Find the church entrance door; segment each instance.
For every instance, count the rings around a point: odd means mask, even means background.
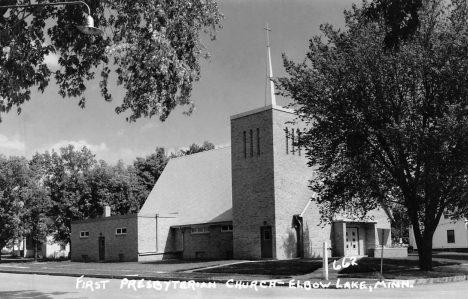
[[[358,235],[358,229],[356,228],[346,228],[346,256],[355,256],[359,255],[359,250],[358,246],[359,242],[357,241],[359,240]]]

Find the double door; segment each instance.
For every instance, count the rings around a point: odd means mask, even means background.
[[[359,242],[358,229],[356,228],[346,228],[346,252],[345,256],[355,256],[359,255]]]

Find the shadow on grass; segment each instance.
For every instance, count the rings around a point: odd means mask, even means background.
[[[445,253],[440,253],[433,255],[433,259],[447,259],[457,261],[467,261],[468,259],[468,254],[463,254]]]
[[[65,292],[54,292],[49,294],[33,290],[25,290],[21,291],[0,291],[0,298],[4,299],[23,298],[47,299],[55,298],[55,296],[64,295],[69,293]]]
[[[170,260],[151,261],[145,262],[138,262],[141,264],[152,264],[156,265],[173,264],[182,264],[201,263],[205,263],[221,261],[227,261],[225,260],[211,260],[205,259],[207,260],[201,259],[196,259],[192,260],[188,259],[172,259]]]
[[[468,269],[458,265],[454,265],[456,266],[440,267],[436,268],[432,271],[421,271],[417,269],[397,270],[389,272],[384,272],[382,277],[379,272],[375,272],[361,273],[347,274],[339,275],[339,278],[355,278],[378,279],[425,279],[429,278],[450,277],[457,276],[468,275]]]
[[[34,261],[34,259],[32,258],[23,258],[7,256],[2,256],[0,263],[29,263]]]
[[[276,260],[252,262],[248,262],[201,270],[196,271],[194,272],[209,273],[243,274],[258,275],[272,275],[291,276],[302,275],[313,272],[322,267],[322,259],[296,259],[294,260]]]
[[[352,274],[359,273],[380,272],[381,266],[381,258],[373,258],[365,257],[358,260],[358,265],[351,266],[340,271],[339,270],[339,274]],[[403,259],[395,259],[383,258],[383,272],[399,270],[406,270],[419,267],[419,260]],[[460,264],[456,262],[446,261],[439,261],[433,260],[433,267],[455,265]]]
[[[2,258],[0,262],[1,264],[16,263],[14,264],[21,263],[31,263],[35,262],[34,259],[35,258]],[[37,262],[46,262],[51,263],[58,262],[56,263],[65,262],[70,262],[70,260],[66,259],[46,259],[42,258],[44,259],[37,259],[36,263]]]

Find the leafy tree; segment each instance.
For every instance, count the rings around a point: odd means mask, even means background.
[[[193,111],[193,103],[190,98],[193,82],[200,79],[200,58],[208,55],[201,41],[201,30],[213,39],[221,28],[220,21],[223,17],[218,8],[217,3],[212,0],[177,1],[169,0],[154,0],[130,1],[110,0],[106,1],[88,0],[96,25],[105,30],[105,34],[101,36],[92,36],[81,34],[75,26],[84,24],[86,10],[83,5],[0,9],[0,112],[9,112],[15,105],[19,114],[22,105],[31,98],[31,87],[36,86],[41,93],[48,86],[51,76],[55,77],[61,97],[81,97],[78,104],[84,109],[86,100],[84,95],[86,88],[86,81],[93,79],[98,68],[102,79],[100,83],[101,93],[106,101],[112,101],[112,96],[108,88],[108,81],[114,72],[118,84],[123,86],[126,91],[122,104],[115,109],[117,113],[132,111],[127,121],[136,121],[137,118],[158,115],[163,122],[177,105],[189,105],[188,114]],[[51,70],[44,60],[47,55],[55,53],[60,55],[58,71]],[[1,0],[0,5],[24,4],[30,2],[23,0]],[[45,36],[46,20],[52,20],[52,27],[48,28]],[[110,60],[115,67],[108,67]]]
[[[405,207],[395,204],[392,208],[392,214],[393,218],[392,225],[392,236],[395,238],[402,238],[406,240],[406,244],[408,241],[409,233],[408,229],[409,229],[411,224],[409,218],[406,216],[408,215]]]
[[[90,189],[90,196],[89,205],[86,214],[86,218],[95,218],[103,215],[104,206],[110,205],[113,215],[121,215],[138,212],[140,207],[140,199],[139,195],[142,188],[139,184],[136,172],[133,167],[126,167],[121,160],[114,166],[108,165],[105,161],[101,160],[99,164],[95,165],[87,177],[88,185]]]
[[[188,155],[197,153],[205,151],[214,149],[215,147],[213,143],[207,141],[203,141],[205,142],[200,146],[194,143],[190,146],[188,150],[184,151],[182,151],[183,155]]]
[[[73,144],[60,149],[60,154],[52,150],[52,154],[46,151],[43,155],[37,153],[33,159],[42,163],[45,170],[44,185],[49,189],[52,205],[47,214],[53,221],[52,235],[55,241],[61,243],[69,243],[70,239],[71,221],[86,218],[91,202],[90,189],[86,178],[96,162],[93,155],[90,150],[84,147],[79,151],[75,150]]]
[[[133,166],[135,170],[139,184],[141,187],[138,197],[139,197],[140,207],[143,205],[154,186],[161,175],[169,160],[169,158],[166,153],[165,149],[161,147],[156,147],[155,152],[145,157],[139,157],[133,162]]]
[[[37,195],[33,173],[29,168],[27,159],[23,157],[11,157],[7,158],[0,154],[0,248],[2,248],[11,240],[17,240],[31,232],[29,223],[26,221],[30,202],[34,200],[34,196]]]
[[[38,244],[47,242],[47,237],[53,224],[51,220],[47,215],[48,212],[52,206],[49,191],[44,184],[43,179],[45,175],[45,170],[41,162],[36,159],[34,159],[28,162],[29,178],[28,190],[24,190],[25,195],[24,213],[24,217],[23,221],[26,233],[32,238],[32,244],[34,252],[34,259],[37,260],[37,256]]]
[[[420,24],[418,11],[423,6],[423,0],[376,0],[364,7],[364,14],[372,21],[382,21],[388,28],[383,41],[387,49],[398,49],[400,43],[408,40],[415,34]]]
[[[434,232],[444,211],[455,219],[468,214],[468,76],[468,22],[466,1],[453,0],[449,5],[443,1],[427,0],[419,12],[420,25],[412,38],[400,44],[399,51],[387,51],[381,47],[387,33],[387,26],[384,21],[369,22],[362,9],[355,8],[345,13],[347,29],[341,32],[328,25],[320,27],[326,38],[314,37],[311,41],[306,61],[297,64],[284,57],[284,64],[290,77],[280,78],[277,84],[281,95],[293,98],[298,117],[309,124],[299,143],[306,147],[310,166],[319,165],[319,183],[311,183],[311,188],[320,195],[317,200],[321,207],[323,220],[330,221],[335,213],[345,213],[363,218],[369,210],[382,204],[403,206],[414,230],[421,270],[432,270],[432,240]]]

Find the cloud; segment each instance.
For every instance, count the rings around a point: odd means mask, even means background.
[[[45,57],[44,62],[45,63],[51,68],[54,69],[58,69],[60,66],[58,61],[60,56],[56,54],[52,53],[51,53]]]
[[[117,136],[125,136],[125,130],[123,129],[117,131]]]
[[[141,131],[145,131],[155,128],[159,127],[160,124],[154,122],[150,122],[146,124],[140,128]]]
[[[16,150],[20,151],[24,151],[26,147],[25,143],[22,141],[19,135],[14,135],[14,136],[10,138],[2,134],[0,134],[0,149]]]
[[[138,157],[145,157],[151,153],[150,151],[140,149],[130,148],[118,148],[120,149],[110,151],[104,155],[98,156],[100,155],[96,155],[97,160],[101,159],[105,161],[110,164],[115,164],[118,160],[122,160],[125,164],[126,165],[132,165],[134,160]]]
[[[225,143],[219,144],[215,144],[215,148],[223,148],[231,146],[231,142],[227,142]]]
[[[62,140],[50,145],[42,147],[38,152],[43,153],[47,151],[51,152],[52,149],[57,152],[60,152],[60,148],[66,147],[70,144],[74,146],[75,150],[81,150],[85,146],[93,153],[98,161],[103,160],[109,164],[115,164],[118,160],[122,160],[126,165],[132,165],[134,160],[138,157],[144,157],[150,154],[151,151],[144,150],[136,148],[110,148],[104,143],[94,144],[89,142],[85,140]]]

